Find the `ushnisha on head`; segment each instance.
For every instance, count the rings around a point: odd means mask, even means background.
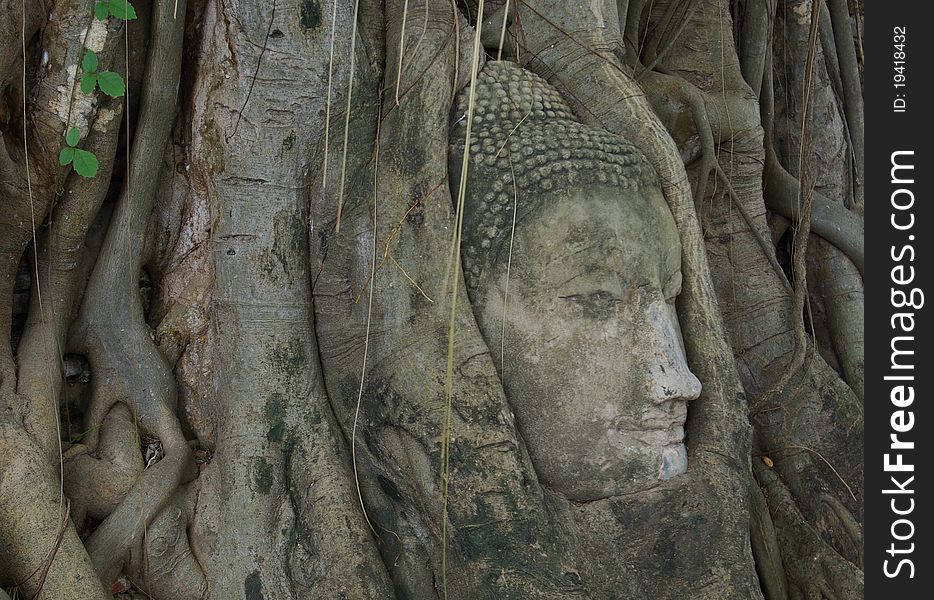
[[[519,427],[543,484],[573,500],[584,501],[648,489],[687,470],[684,432],[687,402],[700,396],[700,383],[688,368],[674,305],[681,283],[681,247],[678,232],[651,165],[637,148],[617,135],[579,123],[555,89],[542,79],[510,62],[490,62],[478,76],[464,211],[462,257],[468,289],[480,328],[491,349]],[[464,148],[468,90],[459,96],[452,133],[449,169],[456,194]],[[505,352],[499,356],[505,330]]]

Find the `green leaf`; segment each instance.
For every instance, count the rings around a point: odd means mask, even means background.
[[[73,167],[78,174],[84,177],[89,178],[96,176],[99,166],[98,158],[91,152],[84,150],[75,148],[74,151]]]
[[[78,143],[80,137],[80,130],[76,127],[71,127],[67,132],[65,137],[67,145],[73,147]]]
[[[97,82],[100,87],[101,91],[110,96],[115,97],[122,97],[125,93],[125,88],[124,81],[120,74],[110,71],[103,71],[98,74],[97,78]]]
[[[59,164],[63,166],[70,164],[74,159],[75,152],[75,148],[71,147],[66,147],[61,149],[59,157]]]
[[[95,72],[98,68],[99,60],[97,55],[94,51],[87,50],[82,61],[82,69],[87,73]]]
[[[113,16],[122,20],[132,20],[137,19],[137,15],[133,6],[126,0],[110,0],[110,11]]]
[[[86,73],[81,77],[80,82],[80,88],[82,92],[86,94],[90,94],[94,93],[98,79],[98,74],[94,73]]]
[[[101,1],[96,4],[95,9],[95,15],[97,19],[103,21],[107,19],[109,15],[111,9],[109,1]]]

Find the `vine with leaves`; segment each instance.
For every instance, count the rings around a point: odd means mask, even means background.
[[[95,51],[85,48],[81,64],[82,74],[79,85],[83,94],[90,95],[100,92],[112,97],[123,97],[126,92],[126,85],[122,75],[113,71],[99,71],[99,57]],[[99,167],[99,161],[94,153],[76,146],[82,137],[79,128],[75,126],[69,126],[65,134],[65,145],[59,153],[59,165],[64,166],[71,165],[75,172],[82,177],[91,178],[96,177]],[[124,21],[137,19],[136,11],[129,0],[97,0],[94,10],[94,17],[103,22],[112,17]]]

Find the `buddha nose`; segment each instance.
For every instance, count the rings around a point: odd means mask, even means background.
[[[664,302],[659,302],[650,307],[648,323],[649,329],[647,333],[651,355],[647,384],[650,398],[657,404],[674,401],[690,401],[698,398],[701,392],[701,383],[689,368],[682,342],[678,322],[673,310]]]

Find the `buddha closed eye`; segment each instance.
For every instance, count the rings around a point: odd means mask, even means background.
[[[509,101],[544,107],[537,116],[516,129],[485,114],[478,136],[482,141],[512,130],[504,146],[512,161],[505,176],[498,156],[491,161],[479,143],[466,198],[464,262],[468,289],[481,332],[496,356],[507,398],[542,483],[572,500],[584,501],[647,489],[687,469],[684,428],[688,402],[700,394],[700,383],[688,368],[674,305],[681,283],[681,248],[677,227],[650,169],[639,152],[618,138],[564,118],[549,117],[545,105],[559,102],[544,82],[516,67],[492,63],[492,82],[477,91],[488,112],[496,112],[497,85],[508,90]],[[550,139],[571,139],[577,145],[556,149]],[[527,146],[542,147],[538,153],[524,154]],[[570,114],[559,107],[552,114]],[[516,209],[514,234],[511,210]]]

